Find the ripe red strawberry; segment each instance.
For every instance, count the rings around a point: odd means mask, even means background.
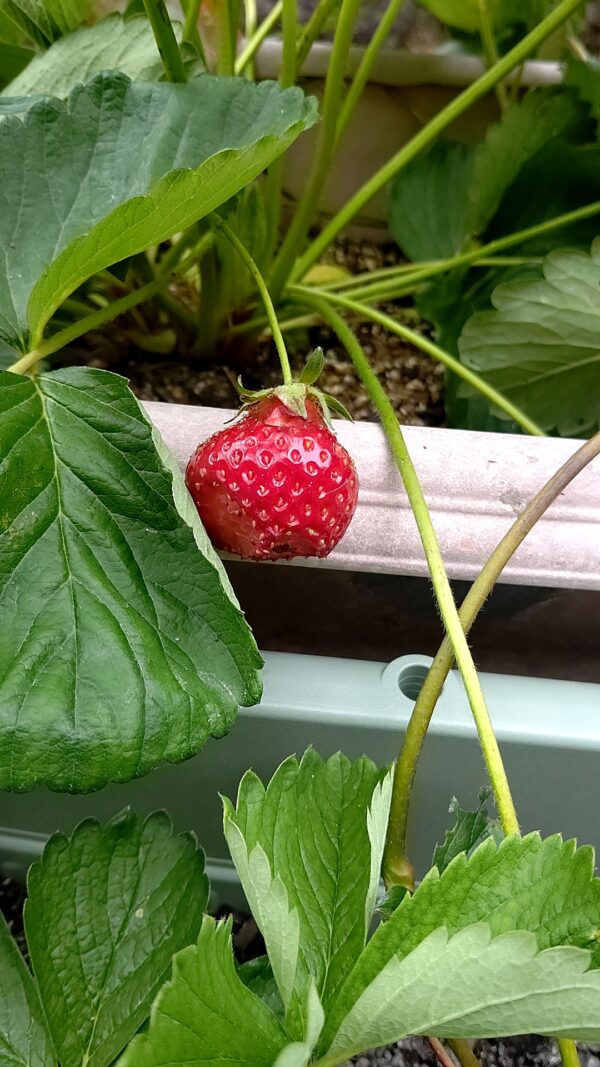
[[[187,467],[186,481],[203,523],[214,545],[248,559],[269,560],[328,555],[345,533],[356,508],[358,492],[358,480],[353,461],[327,424],[318,404],[312,398],[318,392],[295,385],[296,396],[284,392],[286,387],[270,392],[253,404],[240,421],[217,433],[197,448]]]

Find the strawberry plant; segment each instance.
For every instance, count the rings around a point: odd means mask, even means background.
[[[417,522],[446,636],[419,695],[397,760],[390,770],[309,752],[285,761],[268,784],[247,773],[235,804],[225,799],[224,830],[247,900],[266,944],[266,956],[238,968],[231,951],[230,925],[203,915],[209,897],[202,857],[189,837],[176,837],[165,815],[82,823],[69,838],[56,834],[30,873],[25,923],[31,971],[0,924],[0,1050],[7,1065],[90,1067],[242,1063],[268,1067],[331,1067],[374,1045],[414,1033],[448,1041],[463,1065],[474,1062],[464,1038],[536,1032],[557,1037],[565,1067],[578,1063],[572,1039],[600,1039],[600,897],[591,850],[554,837],[524,836],[466,635],[504,565],[552,501],[600,450],[599,433],[583,444],[521,514],[492,555],[459,610],[455,603],[425,500],[393,408],[354,331],[357,321],[373,321],[422,348],[449,369],[448,408],[465,422],[585,435],[597,430],[600,414],[594,389],[597,253],[589,227],[600,206],[591,191],[597,170],[598,75],[572,34],[580,0],[543,1],[524,16],[520,5],[452,0],[447,19],[468,42],[478,33],[487,60],[484,72],[408,142],[313,236],[321,193],[337,150],[400,3],[391,1],[344,97],[345,76],[359,0],[340,3],[310,180],[288,226],[283,220],[284,152],[319,119],[317,104],[296,86],[303,61],[336,5],[321,0],[307,26],[299,28],[295,0],[283,0],[265,22],[240,38],[241,3],[225,0],[209,5],[199,29],[197,0],[186,2],[183,25],[173,24],[162,0],[105,17],[89,3],[0,0],[0,198],[0,789],[84,792],[147,774],[164,761],[179,762],[231,729],[238,706],[259,701],[261,658],[213,545],[258,559],[327,554],[343,534],[356,507],[357,472],[327,423],[340,405],[317,388],[322,357],[315,352],[295,379],[283,336],[319,319],[337,335],[378,413]],[[282,385],[253,391],[241,387],[243,418],[194,453],[185,480],[123,378],[89,366],[57,366],[71,342],[117,323],[142,345],[197,358],[271,334],[280,360]],[[462,673],[499,817],[463,812],[417,887],[405,844],[414,774],[435,705],[453,661]],[[320,270],[322,253],[378,192],[390,186],[392,232],[413,262],[357,278]],[[562,87],[521,95],[517,70],[548,43],[577,51]],[[440,139],[467,108],[494,89],[502,117],[473,148]],[[280,83],[254,83],[250,75],[258,46],[279,18],[284,41]],[[376,306],[408,295],[439,329],[439,345]],[[382,871],[387,897],[377,902]]]

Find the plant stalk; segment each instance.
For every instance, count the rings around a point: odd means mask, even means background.
[[[383,868],[392,871],[406,861],[406,837],[411,793],[418,762],[434,709],[454,660],[451,644],[446,636],[436,655],[418,696],[408,724],[404,743],[395,768],[389,827]],[[512,525],[491,554],[469,590],[459,610],[459,616],[462,627],[467,634],[506,565],[542,516],[577,475],[600,454],[600,432],[579,448],[541,488]]]
[[[233,25],[232,16],[232,9],[236,0],[217,0],[214,8],[217,43],[217,56],[216,71],[218,75],[227,76],[233,76],[235,71],[235,37],[237,28]]]
[[[498,53],[494,36],[493,27],[488,4],[488,0],[478,0],[480,23],[480,35],[484,51],[487,61],[489,67],[493,67],[498,61]],[[505,111],[509,102],[506,87],[502,82],[498,82],[495,88],[496,94],[501,111]]]
[[[419,531],[437,601],[452,650],[458,664],[477,729],[504,834],[519,833],[519,826],[509,784],[479,679],[458,613],[429,511],[397,418],[391,403],[352,331],[340,316],[325,303],[316,298],[315,302],[322,316],[331,326],[348,352],[358,375],[367,391],[382,424],[391,451],[402,478]],[[395,854],[389,855],[384,866],[384,876],[388,885],[396,883]],[[400,873],[405,877],[405,866]]]
[[[358,68],[355,74],[340,113],[336,129],[336,147],[338,146],[344,134],[371,73],[373,66],[382,47],[390,34],[400,10],[404,6],[405,0],[390,0],[388,5],[364,53]]]
[[[582,4],[584,0],[561,0],[553,10],[528,34],[475,82],[464,90],[432,119],[349,199],[296,262],[291,277],[293,281],[304,276],[308,270],[320,257],[344,228],[397,173],[435,140],[437,136],[474,103],[500,82],[549,36],[566,21],[571,14]],[[286,262],[293,263],[299,245],[288,249]]]
[[[254,260],[244,245],[226,223],[217,215],[211,215],[210,219],[213,225],[220,230],[241,257],[254,280],[261,295],[280,361],[284,385],[292,385],[293,379],[289,359],[273,303],[265,282],[259,269]]]
[[[284,156],[279,156],[269,167],[266,180],[266,194],[265,198],[267,231],[267,262],[271,263],[271,258],[276,247],[280,228],[282,200],[282,185],[284,162]],[[296,0],[283,0],[282,22],[283,40],[283,55],[279,83],[283,89],[294,85],[296,74],[296,40],[298,24]]]
[[[296,69],[299,74],[307,58],[315,41],[319,38],[329,18],[335,10],[338,0],[319,0],[308,21],[304,27],[299,40],[297,48]]]
[[[389,316],[355,300],[346,297],[336,292],[322,291],[315,295],[315,291],[307,287],[294,285],[289,287],[289,296],[297,298],[299,303],[314,307],[316,299],[321,307],[326,302],[348,310],[368,321],[376,322],[391,332],[423,351],[442,364],[475,389],[492,404],[504,412],[528,433],[537,436],[545,436],[544,431],[521,410],[478,375],[433,342]]]
[[[318,148],[304,194],[297,208],[291,225],[275,260],[271,277],[271,291],[275,302],[279,299],[298,251],[303,245],[318,204],[324,184],[329,172],[329,165],[335,149],[337,125],[349,51],[352,41],[353,31],[361,0],[342,0],[325,86],[323,102],[323,120],[320,128]]]
[[[187,78],[180,51],[166,6],[165,0],[144,0],[144,7],[154,35],[158,50],[160,54],[167,78],[170,82],[185,82]]]
[[[198,27],[198,20],[201,0],[186,0],[186,4],[184,7],[185,18],[182,39],[183,42],[188,42],[195,47],[203,63],[206,67],[206,57],[203,44],[200,35]]]
[[[18,375],[24,375],[48,355],[58,352],[72,341],[93,330],[97,330],[139,304],[152,298],[168,284],[171,274],[185,274],[195,259],[212,241],[212,234],[206,234],[195,244],[186,259],[180,259],[181,255],[188,247],[190,237],[186,234],[162,257],[155,276],[151,282],[126,294],[118,300],[114,300],[77,322],[73,322],[62,330],[37,345],[8,368]]]
[[[413,291],[418,284],[428,281],[435,276],[460,267],[476,264],[481,258],[488,259],[514,246],[594,216],[600,214],[600,200],[505,237],[499,238],[451,258],[427,264],[408,264],[411,270],[399,275],[397,281],[392,275],[387,281],[384,277],[371,283],[369,274],[355,277],[348,285],[356,286],[352,293],[357,299],[375,301],[399,297]],[[357,284],[360,276],[361,284]]]
[[[251,40],[256,32],[257,26],[257,7],[256,0],[244,0],[244,31],[247,40]],[[254,64],[252,58],[246,65],[244,69],[244,73],[247,78],[252,81],[255,77]]]
[[[281,16],[283,5],[283,0],[277,0],[266,17],[257,28],[250,39],[247,40],[236,61],[235,66],[235,74],[239,75],[243,73],[246,67],[254,58],[261,44],[278,22]]]
[[[461,1067],[481,1067],[479,1060],[472,1050],[468,1042],[462,1039],[446,1039],[446,1042],[460,1063]]]

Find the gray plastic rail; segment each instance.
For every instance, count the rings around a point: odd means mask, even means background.
[[[266,780],[283,758],[312,744],[324,757],[340,749],[352,758],[367,753],[382,767],[395,757],[416,695],[430,661],[429,657],[407,655],[388,664],[267,652],[264,699],[259,707],[242,710],[237,724],[224,740],[210,742],[198,756],[182,765],[164,767],[128,785],[113,785],[98,793],[77,798],[40,790],[24,795],[0,795],[0,858],[2,872],[22,877],[49,833],[57,829],[68,831],[82,818],[92,815],[105,820],[127,805],[141,813],[167,807],[178,829],[194,829],[207,854],[216,895],[234,904],[238,895],[221,829],[220,793],[234,798],[239,780],[249,766]],[[512,784],[523,830],[539,829],[544,836],[557,832],[598,846],[600,840],[598,781],[600,762],[600,685],[572,682],[482,674],[482,682]],[[454,794],[466,806],[474,803],[486,776],[461,679],[454,671],[447,681],[432,723],[416,784],[411,825],[411,854],[420,875],[429,867],[432,850],[449,823],[448,804]]]

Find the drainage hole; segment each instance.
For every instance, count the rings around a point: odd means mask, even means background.
[[[398,678],[398,683],[400,690],[404,696],[413,701],[417,699],[429,670],[428,666],[424,664],[410,664],[403,667],[400,672]]]

